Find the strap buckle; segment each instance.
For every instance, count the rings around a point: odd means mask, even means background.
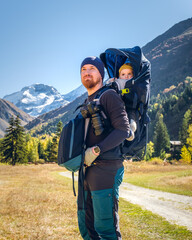
[[[122,89],[121,92],[122,95],[127,94],[130,92],[129,88],[124,88],[126,89]]]

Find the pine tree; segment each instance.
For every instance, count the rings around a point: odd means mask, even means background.
[[[186,145],[186,139],[188,138],[188,134],[187,129],[188,131],[189,124],[192,124],[192,113],[191,109],[188,109],[184,115],[183,122],[182,121],[182,126],[179,132],[179,138],[182,144],[185,145]]]
[[[58,145],[60,136],[62,131],[63,125],[63,124],[60,120],[57,125],[55,136],[52,139],[50,144],[49,142],[49,146],[48,144],[49,148],[48,161],[53,162],[57,162],[58,150]]]
[[[57,160],[58,146],[58,137],[55,135],[52,139],[51,145],[51,149],[49,157],[49,161],[54,162],[58,161]]]
[[[45,155],[45,159],[48,163],[50,161],[51,153],[52,143],[51,139],[48,139],[47,145],[46,146]]]
[[[60,120],[57,125],[56,132],[55,130],[55,135],[54,135],[51,140],[51,138],[48,139],[44,152],[44,159],[48,162],[57,162],[58,146],[59,139],[63,128],[63,124]]]
[[[2,151],[2,143],[3,139],[0,139],[0,162],[1,162],[3,158]]]
[[[15,126],[14,118],[12,115],[9,120],[9,127],[6,129],[6,133],[4,138],[2,142],[2,153],[3,157],[2,161],[5,162],[10,162],[14,163],[15,161],[15,156],[14,152],[15,152],[14,138]]]
[[[21,125],[21,123],[18,115],[16,119],[12,116],[9,121],[9,126],[6,130],[6,133],[4,138],[2,142],[2,148],[3,160],[4,162],[8,162],[14,165],[18,162],[23,162],[26,160],[26,156],[25,139],[25,133],[24,129]]]
[[[60,121],[62,120],[60,120],[57,125],[56,134],[59,139],[61,134],[63,127],[63,123]]]
[[[161,114],[158,118],[157,122],[155,126],[154,139],[153,138],[155,152],[155,156],[159,157],[162,153],[163,151],[167,152],[169,150],[170,146],[170,140],[166,125],[165,124],[163,121],[163,117]]]
[[[40,140],[38,143],[38,151],[39,159],[45,159],[45,153],[43,145]]]
[[[17,116],[15,120],[15,158],[16,162],[21,162],[19,163],[25,162],[26,158],[26,146],[25,137],[26,137],[24,128],[25,127],[21,126],[21,122],[19,116]]]

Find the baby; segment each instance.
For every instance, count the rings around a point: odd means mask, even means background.
[[[123,65],[122,65],[119,70],[119,79],[114,80],[119,84],[120,91],[121,90],[125,88],[125,85],[126,81],[124,80],[131,80],[129,79],[133,78],[134,74],[133,75],[133,70],[132,66],[128,63]],[[136,119],[136,114],[134,110],[130,109],[128,109],[128,115],[130,123],[130,127],[134,134],[134,132],[135,132],[137,128]],[[134,135],[133,138],[134,140]],[[123,80],[125,81],[122,81]]]
[[[126,63],[121,66],[119,70],[119,79],[115,79],[114,81],[114,78],[108,80],[108,83],[111,82],[115,81],[118,85],[119,90],[121,90],[125,88],[126,80],[129,80],[134,77],[133,70],[132,66],[128,63]],[[126,109],[127,111],[130,124],[130,127],[132,131],[132,137],[128,139],[129,141],[134,139],[134,133],[137,129],[136,118],[136,114],[135,110],[131,109]]]

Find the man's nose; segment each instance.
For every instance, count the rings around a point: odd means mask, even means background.
[[[90,74],[90,70],[88,69],[87,68],[84,72],[84,74]]]

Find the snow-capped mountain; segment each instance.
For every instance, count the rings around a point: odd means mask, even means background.
[[[69,103],[69,101],[66,101],[62,96],[54,87],[42,84],[33,84],[33,85],[22,88],[21,91],[16,92],[9,95],[6,95],[3,99],[7,100],[11,102],[19,108],[24,111],[30,115],[35,117],[39,115],[60,107],[65,105]]]

